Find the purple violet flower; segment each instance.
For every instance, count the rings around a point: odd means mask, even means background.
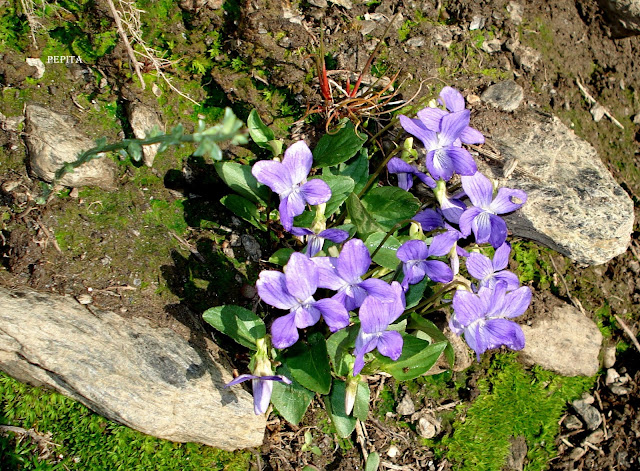
[[[473,158],[466,149],[461,148],[459,138],[462,131],[468,127],[470,115],[469,109],[446,114],[441,118],[439,132],[431,130],[419,119],[412,119],[400,114],[400,122],[405,131],[419,138],[422,142],[427,152],[426,165],[429,172],[433,178],[447,181],[451,179],[454,172],[464,175],[472,175],[478,170]]]
[[[403,290],[399,283],[393,282],[390,287],[394,293],[391,301],[385,302],[374,296],[367,297],[361,305],[359,312],[361,327],[356,339],[354,353],[355,359],[353,376],[358,375],[364,366],[364,355],[376,349],[383,355],[388,357],[395,361],[401,356],[403,344],[403,338],[399,332],[387,330],[390,324],[396,320],[404,311],[406,305]]]
[[[305,141],[298,141],[289,147],[285,152],[282,162],[270,160],[257,162],[252,169],[252,173],[259,182],[266,185],[279,195],[280,199],[279,211],[282,225],[289,232],[293,226],[293,218],[303,212],[306,204],[315,205],[327,202],[331,196],[331,191],[328,185],[324,181],[317,179],[307,181],[307,177],[311,169],[313,158],[312,154]]]
[[[471,276],[479,280],[478,288],[488,288],[493,289],[498,282],[502,281],[507,284],[507,290],[510,291],[517,289],[520,285],[517,275],[505,269],[508,266],[509,256],[511,249],[509,243],[505,243],[496,250],[492,260],[482,254],[473,252],[468,255],[466,262],[466,266],[467,270]]]
[[[315,257],[311,259],[318,268],[318,286],[336,291],[338,293],[331,298],[341,303],[349,311],[359,308],[367,296],[372,295],[386,300],[393,297],[388,284],[382,280],[376,278],[362,279],[368,270],[371,263],[371,258],[368,250],[363,241],[359,239],[352,239],[345,243],[338,257]]]
[[[531,290],[525,286],[507,293],[507,283],[501,281],[496,284],[494,289],[481,288],[477,294],[462,290],[458,290],[453,297],[453,304],[454,312],[449,322],[450,329],[458,335],[464,333],[467,344],[475,351],[479,362],[481,354],[490,349],[497,348],[503,345],[515,350],[524,348],[525,338],[520,326],[509,319],[516,317],[524,313],[528,307],[531,300]]]
[[[260,415],[266,412],[269,405],[273,389],[273,381],[283,382],[290,385],[292,381],[282,375],[260,376],[249,374],[242,374],[224,386],[229,387],[243,382],[248,380],[252,380],[252,387],[254,398],[254,411],[256,415]]]
[[[441,90],[438,101],[443,105],[451,112],[459,112],[465,110],[465,100],[461,93],[457,90],[448,86]],[[447,111],[437,108],[426,108],[418,112],[418,117],[427,128],[436,132],[440,132],[441,121],[444,116],[448,114]],[[462,143],[469,144],[481,144],[485,142],[484,136],[477,130],[467,125],[460,133],[458,137]]]
[[[324,240],[327,239],[335,243],[343,243],[349,236],[349,232],[339,229],[325,229],[317,234],[310,229],[304,228],[293,227],[290,232],[294,235],[299,236],[307,236],[307,245],[305,249],[305,252],[308,257],[312,257],[322,250],[324,244]]]
[[[494,200],[493,197],[493,186],[490,180],[479,172],[473,175],[461,177],[462,186],[473,206],[466,209],[460,217],[459,223],[461,232],[467,237],[472,231],[478,244],[489,242],[494,248],[498,248],[505,242],[507,235],[507,227],[505,221],[497,215],[508,213],[518,209],[528,200],[525,192],[521,190],[505,188],[500,188]]]
[[[285,273],[274,271],[262,271],[256,284],[259,296],[266,303],[279,309],[290,310],[289,314],[275,319],[271,327],[272,341],[274,347],[281,349],[286,348],[294,344],[299,338],[298,330],[316,324],[322,315],[332,333],[349,325],[349,314],[341,303],[333,299],[323,299],[316,301],[313,296],[319,285],[319,271],[314,263],[305,255],[298,253],[293,253],[285,268]]]
[[[398,187],[407,191],[413,186],[413,177],[417,176],[424,184],[433,189],[436,185],[436,183],[431,177],[420,171],[414,166],[397,157],[392,157],[387,164],[387,169],[389,173],[397,174],[398,178]]]
[[[410,240],[401,245],[397,251],[397,256],[403,263],[403,267],[404,277],[402,283],[402,288],[406,290],[409,284],[414,284],[418,283],[424,279],[425,275],[434,281],[442,283],[447,283],[453,280],[453,274],[450,267],[444,262],[437,260],[426,260],[430,257],[447,255],[454,243],[446,232],[434,237],[431,246],[427,246],[425,242],[421,240]]]

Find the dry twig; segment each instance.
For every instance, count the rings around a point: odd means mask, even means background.
[[[616,314],[614,314],[614,316],[616,320],[620,325],[625,332],[630,338],[637,350],[640,352],[640,344],[636,336],[633,332],[620,317]]]
[[[121,14],[116,8],[112,0],[107,0],[110,9],[115,21],[117,30],[123,41],[128,54],[135,71],[140,81],[142,90],[146,89],[145,88],[145,83],[142,74],[139,62],[137,60],[135,54],[128,37],[126,33],[123,28],[121,20]]]
[[[598,103],[595,99],[580,82],[578,78],[576,78],[576,83],[586,100],[590,103],[601,107],[604,114],[617,126],[622,129],[625,127],[612,115],[610,111]]]

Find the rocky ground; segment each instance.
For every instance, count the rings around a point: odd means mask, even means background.
[[[305,138],[312,146],[322,131],[320,120],[297,121],[321,102],[313,57],[322,42],[331,75],[339,85],[363,67],[391,19],[396,18],[372,64],[370,83],[397,73],[398,100],[416,96],[416,108],[445,84],[461,89],[472,109],[474,125],[489,135],[489,148],[505,156],[514,127],[528,127],[528,113],[559,118],[557,134],[575,134],[591,145],[622,190],[620,199],[632,202],[636,222],[640,200],[640,96],[639,40],[594,1],[572,2],[457,1],[453,2],[316,0],[283,4],[256,0],[244,2],[184,1],[169,8],[170,21],[164,21],[160,7],[138,1],[148,12],[143,24],[149,42],[178,57],[195,58],[165,67],[179,89],[205,105],[196,106],[175,93],[163,80],[149,79],[143,92],[123,45],[115,40],[102,55],[95,51],[108,40],[108,5],[96,1],[95,20],[87,20],[86,10],[49,11],[51,23],[65,21],[93,32],[90,64],[44,64],[49,73],[40,81],[37,68],[25,64],[25,58],[69,53],[65,40],[82,52],[80,34],[58,29],[56,45],[40,33],[36,49],[23,25],[13,46],[0,50],[0,82],[2,86],[0,145],[2,285],[72,295],[82,303],[116,312],[125,318],[144,317],[155,326],[168,327],[196,343],[211,335],[198,316],[204,309],[224,302],[250,305],[255,294],[250,287],[277,242],[237,221],[218,201],[224,192],[209,164],[181,149],[155,158],[150,168],[115,159],[100,170],[102,189],[64,190],[45,206],[34,203],[41,192],[38,167],[28,156],[36,153],[35,135],[40,109],[75,117],[65,124],[88,140],[104,136],[110,141],[135,134],[137,119],[170,127],[182,121],[190,131],[199,117],[214,121],[228,104],[243,118],[255,107],[280,137]],[[638,440],[639,352],[631,340],[640,327],[640,248],[638,224],[613,205],[590,223],[599,230],[575,233],[589,242],[574,241],[551,244],[560,254],[517,239],[521,279],[534,289],[535,299],[526,324],[564,304],[592,319],[603,336],[607,354],[594,368],[600,372],[588,396],[566,407],[555,442],[558,454],[547,462],[549,469],[635,469],[640,456]],[[362,469],[364,454],[378,449],[387,469],[456,469],[460,462],[448,457],[446,450],[472,402],[487,392],[482,386],[502,357],[475,365],[468,371],[401,388],[382,377],[369,379],[375,411],[349,442],[337,438],[329,426],[320,400],[298,428],[273,415],[268,419],[265,444],[256,452],[258,469],[298,469],[309,463],[319,469]],[[533,469],[536,449],[547,446],[513,437],[505,469]],[[545,177],[522,159],[508,176],[506,162],[495,162],[487,153],[478,156],[505,178]],[[238,368],[246,367],[247,355],[231,346],[219,354]],[[537,135],[528,145],[554,150],[544,119]],[[245,162],[256,149],[231,148],[226,151],[234,158]],[[24,129],[25,104],[34,124]],[[593,242],[598,237],[609,241],[607,247]],[[628,223],[626,236],[615,232]],[[596,217],[591,207],[583,217]],[[598,194],[598,181],[589,191]],[[597,247],[585,255],[584,246]]]

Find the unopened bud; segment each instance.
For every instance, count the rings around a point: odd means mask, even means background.
[[[345,412],[347,416],[351,415],[355,402],[360,375],[354,376],[348,375],[346,383],[345,402]]]
[[[412,221],[410,227],[409,231],[409,235],[411,239],[421,240],[425,240],[425,236],[422,227],[419,223],[413,222]]]

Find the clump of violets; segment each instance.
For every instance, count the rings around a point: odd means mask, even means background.
[[[336,181],[351,180],[352,190],[363,158],[338,168],[308,180],[314,157],[306,142],[298,141],[285,150],[284,159],[258,161],[252,168],[253,177],[279,195],[280,222],[286,231],[301,240],[289,239],[288,247],[307,242],[303,250],[293,251],[282,270],[262,270],[255,285],[261,302],[254,305],[254,312],[268,305],[282,312],[273,319],[267,336],[267,325],[261,320],[250,323],[251,313],[230,331],[242,333],[244,342],[256,323],[261,323],[261,338],[256,341],[257,350],[250,365],[252,372],[235,378],[228,386],[252,379],[255,413],[266,412],[275,382],[291,384],[291,379],[274,373],[271,360],[285,364],[283,372],[306,388],[327,395],[323,381],[310,381],[301,358],[312,350],[328,355],[343,355],[331,358],[334,381],[343,377],[347,415],[353,410],[361,378],[375,371],[376,366],[392,364],[403,370],[416,349],[404,347],[421,342],[429,347],[434,345],[432,332],[419,336],[420,322],[413,322],[416,316],[426,315],[432,307],[450,309],[449,326],[456,335],[462,335],[479,360],[484,351],[505,346],[516,351],[523,348],[525,339],[521,328],[513,319],[523,314],[531,302],[531,289],[520,285],[517,275],[508,270],[511,247],[506,241],[509,230],[501,216],[519,209],[528,200],[524,190],[494,187],[493,181],[480,173],[465,144],[484,144],[483,133],[470,126],[470,115],[461,92],[445,86],[437,99],[440,106],[421,109],[415,118],[399,116],[403,129],[422,143],[424,150],[413,149],[413,137],[406,138],[401,155],[387,160],[387,172],[397,176],[398,186],[409,193],[417,179],[433,192],[434,206],[425,208],[414,196],[395,190],[385,194],[402,194],[411,205],[408,214],[395,218],[394,203],[378,197],[375,203],[386,208],[378,215],[372,202],[366,201],[368,185],[361,184],[363,196],[354,193],[341,199],[351,203],[347,215],[324,215]],[[310,206],[315,207],[315,218],[305,227],[294,227],[294,219]],[[447,187],[456,174],[463,188],[452,194]],[[314,362],[330,364],[326,357],[310,361],[315,372],[323,369]],[[316,350],[318,333],[330,338]],[[289,351],[298,356],[291,365],[286,364]],[[374,214],[361,218],[353,211],[369,211]],[[307,213],[295,222],[309,221],[312,216]],[[368,181],[374,184],[380,169]]]

